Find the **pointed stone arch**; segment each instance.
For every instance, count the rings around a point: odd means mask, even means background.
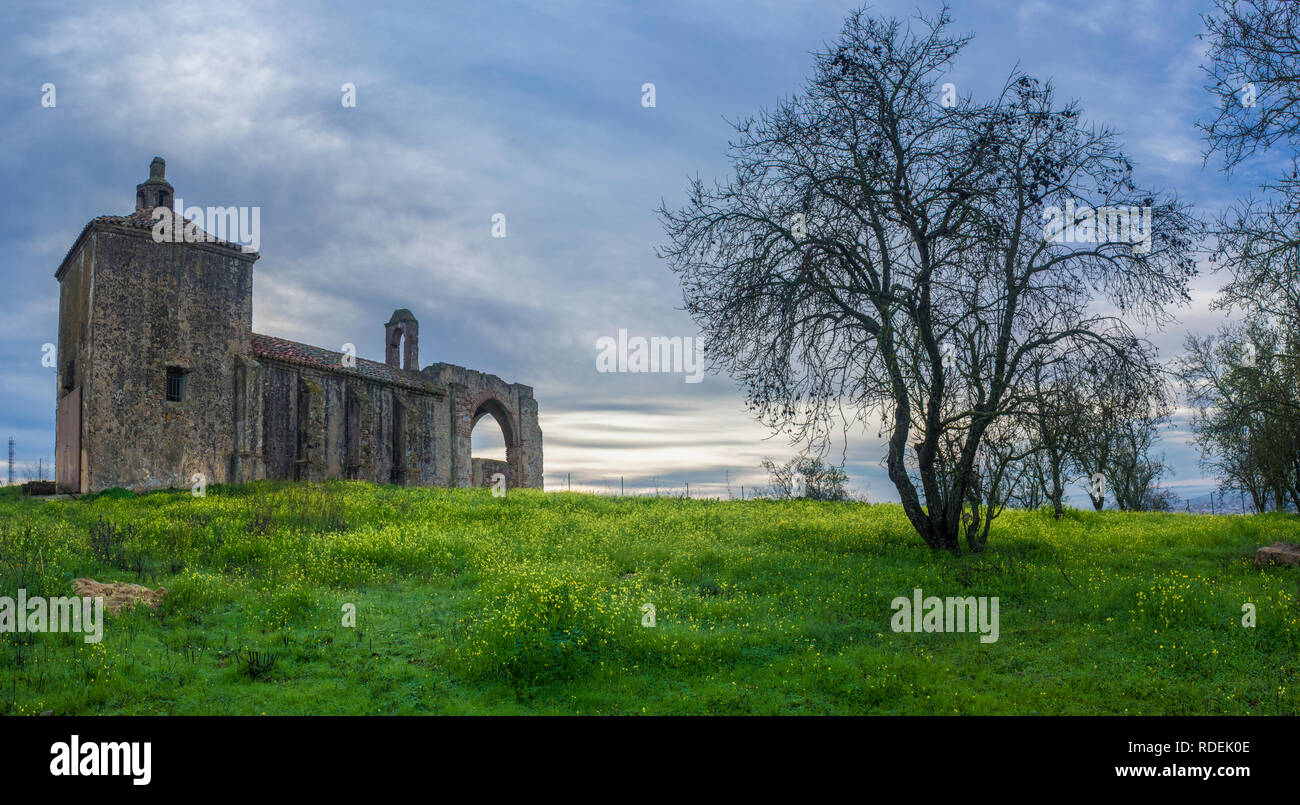
[[[476,403],[474,413],[471,419],[471,430],[484,416],[489,415],[500,425],[507,448],[517,442],[518,427],[507,403],[494,394],[490,392],[480,396]]]
[[[524,476],[524,470],[520,463],[521,454],[517,435],[519,431],[515,416],[510,410],[508,404],[491,391],[478,396],[470,421],[471,441],[470,457],[471,471],[473,473],[472,436],[473,429],[484,416],[490,415],[499,426],[502,433],[506,451],[506,465],[507,487],[519,486],[518,480]]]
[[[422,373],[448,388],[452,431],[452,463],[449,485],[460,487],[472,486],[473,480],[472,443],[471,435],[474,426],[485,414],[491,414],[501,427],[506,446],[508,487],[543,488],[541,434],[537,418],[537,407],[531,386],[507,383],[496,376],[441,362],[425,368]]]

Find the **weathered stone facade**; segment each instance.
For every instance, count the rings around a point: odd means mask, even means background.
[[[55,275],[60,283],[56,457],[58,482],[82,494],[117,486],[140,490],[192,485],[197,474],[208,484],[245,482],[263,478],[309,480],[346,478],[415,486],[471,486],[476,480],[469,436],[475,423],[489,412],[501,426],[506,441],[508,486],[542,488],[542,440],[532,388],[444,362],[418,369],[418,323],[409,310],[399,308],[385,325],[385,363],[252,332],[252,268],[259,255],[205,235],[169,208],[174,194],[161,159],[155,158],[147,181],[138,186],[135,214],[95,218],[85,227]],[[155,242],[153,231],[160,215],[198,235],[195,242]]]

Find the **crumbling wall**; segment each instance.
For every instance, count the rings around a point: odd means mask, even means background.
[[[349,478],[387,484],[399,476],[407,486],[446,485],[448,456],[439,454],[438,428],[445,427],[446,413],[437,396],[364,379],[266,359],[263,448],[267,478],[317,480],[328,478]],[[405,460],[400,466],[394,461],[394,406],[403,410],[401,439]]]
[[[473,486],[473,468],[471,450],[471,436],[474,425],[485,415],[491,414],[501,426],[506,443],[509,485],[513,487],[543,488],[542,435],[538,419],[538,409],[531,387],[517,383],[507,383],[497,376],[446,363],[435,363],[421,371],[425,376],[448,389],[447,409],[450,421],[451,461],[451,485],[461,487]]]

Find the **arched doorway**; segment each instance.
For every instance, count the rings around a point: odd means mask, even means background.
[[[474,425],[471,436],[471,457],[503,461],[506,461],[506,444],[504,436],[504,429],[490,413],[485,413]]]
[[[476,486],[487,486],[494,472],[502,472],[506,475],[508,488],[517,486],[521,476],[518,464],[517,432],[513,417],[502,402],[494,398],[489,398],[482,401],[475,410],[471,420],[470,452],[471,470],[471,485]]]

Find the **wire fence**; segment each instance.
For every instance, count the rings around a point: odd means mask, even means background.
[[[667,497],[720,500],[744,500],[780,497],[770,483],[756,482],[747,477],[743,484],[728,478],[716,481],[675,479],[658,476],[639,477],[625,476],[582,477],[563,472],[545,474],[545,492],[565,492],[634,497]],[[848,498],[855,501],[870,502],[866,490],[847,489]]]
[[[45,480],[55,480],[55,470],[53,458],[42,458],[27,460],[19,460],[15,458],[12,467],[12,479],[10,472],[10,467],[7,462],[0,470],[0,485],[20,485],[30,481]]]
[[[1239,491],[1218,491],[1196,495],[1191,495],[1181,499],[1174,510],[1189,513],[1230,514],[1253,514],[1257,513],[1251,496],[1245,492]],[[1297,511],[1293,501],[1285,500],[1282,511],[1294,513]],[[1267,507],[1268,512],[1274,510],[1275,502],[1270,495]]]
[[[656,477],[637,477],[623,476],[592,478],[588,477],[573,477],[570,473],[546,474],[546,492],[573,492],[614,496],[643,497],[668,497],[706,499],[750,499],[768,496],[769,491],[765,485],[743,484],[733,484],[726,481],[693,481]]]

